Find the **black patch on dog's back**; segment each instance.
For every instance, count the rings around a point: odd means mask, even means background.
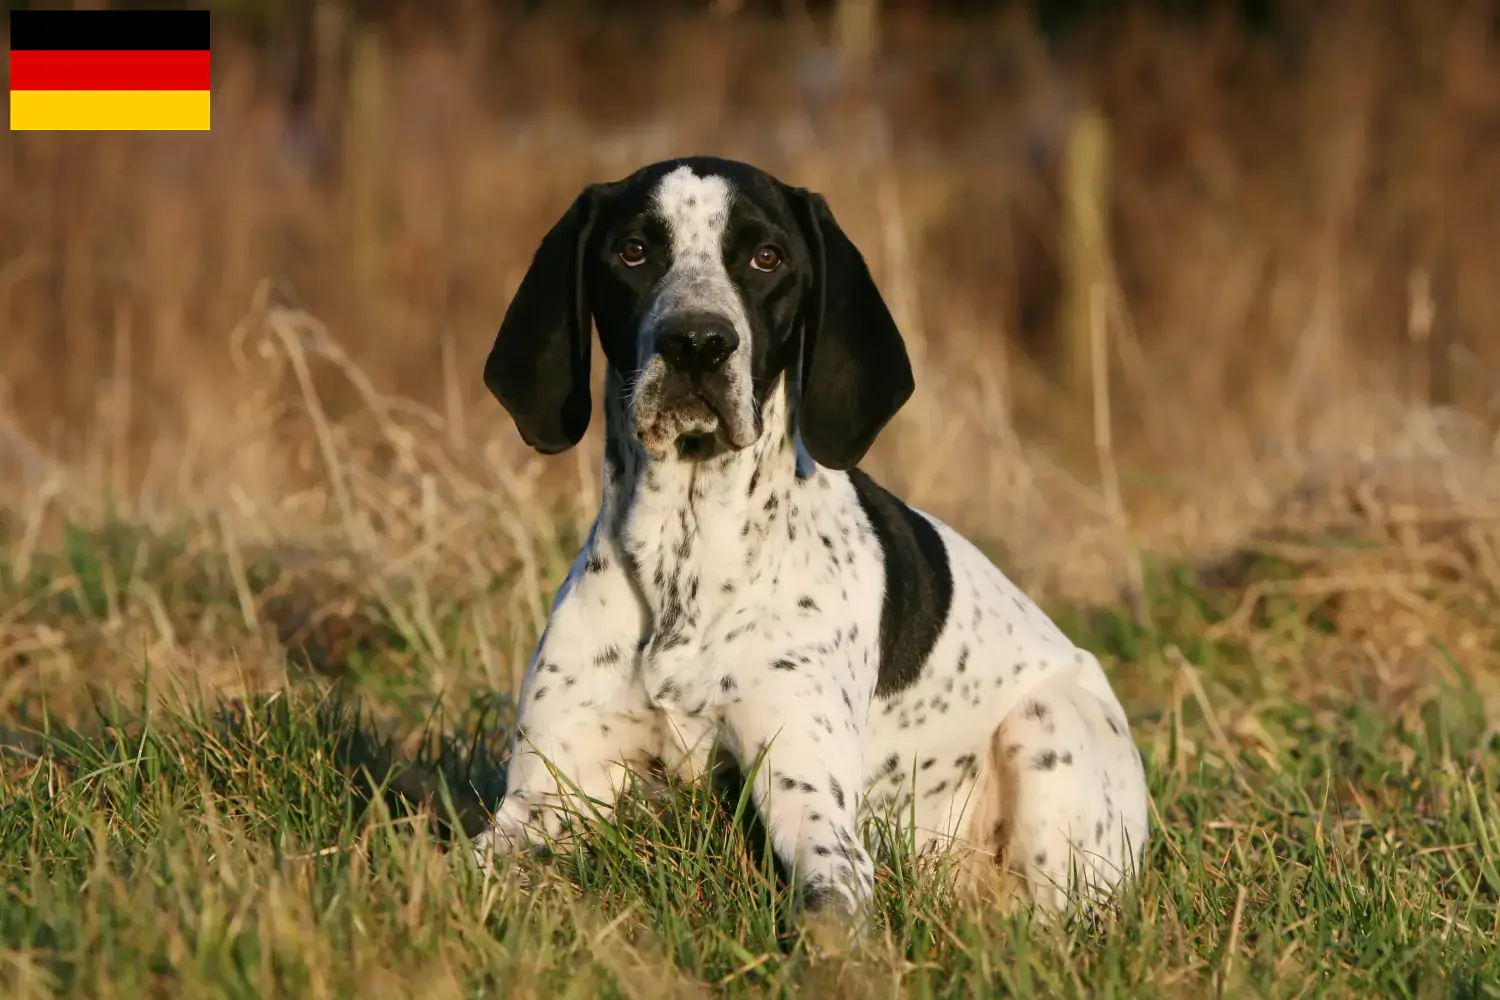
[[[875,694],[882,697],[897,693],[915,682],[943,628],[952,603],[953,583],[946,548],[931,522],[893,496],[857,467],[847,472],[857,497],[882,548],[885,570],[885,590],[880,622],[880,660]]]

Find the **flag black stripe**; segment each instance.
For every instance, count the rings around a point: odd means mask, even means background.
[[[210,19],[208,11],[200,10],[12,10],[10,14],[11,50],[72,51],[208,50],[210,46]]]

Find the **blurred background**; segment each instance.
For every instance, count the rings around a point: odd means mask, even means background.
[[[92,995],[357,995],[588,995],[687,996],[766,990],[822,997],[1003,988],[1172,995],[1495,996],[1500,630],[1500,0],[225,0],[212,4],[212,131],[151,134],[0,132],[0,985],[0,995],[92,989]],[[600,497],[601,420],[569,455],[530,452],[480,377],[496,329],[540,239],[587,182],[621,178],[650,161],[695,152],[745,159],[823,194],[870,264],[911,350],[918,387],[862,464],[875,479],[975,540],[1106,668],[1152,775],[1152,873],[1141,901],[1056,940],[954,920],[951,895],[886,897],[892,930],[871,966],[803,964],[768,896],[723,893],[761,867],[719,807],[630,811],[633,848],[589,852],[515,894],[486,879],[481,902],[407,819],[449,817],[441,787],[473,831],[499,797],[515,690]]]
[[[1106,597],[1138,575],[1142,550],[1197,558],[1230,549],[1269,518],[1369,516],[1378,504],[1423,503],[1467,511],[1493,497],[1499,384],[1500,4],[1485,1],[1279,2],[644,0],[227,0],[213,5],[213,130],[205,134],[7,134],[0,138],[0,466],[10,535],[45,533],[49,509],[124,509],[145,520],[243,515],[247,532],[284,539],[353,517],[366,539],[389,539],[404,515],[427,524],[486,495],[501,519],[539,510],[531,527],[586,518],[597,489],[598,425],[576,456],[544,460],[527,451],[479,378],[490,339],[539,239],[585,182],[620,177],[649,161],[690,152],[740,157],[823,193],[870,262],[913,349],[919,389],[866,464],[897,491],[988,544],[1033,587]]]

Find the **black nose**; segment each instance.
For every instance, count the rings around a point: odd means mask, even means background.
[[[659,330],[656,336],[656,350],[672,368],[685,374],[707,374],[718,370],[738,346],[739,338],[732,325],[725,319],[712,316],[698,315],[669,319]]]

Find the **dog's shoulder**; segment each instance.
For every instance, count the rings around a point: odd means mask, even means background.
[[[549,612],[547,628],[549,632],[559,626],[610,635],[617,643],[627,636],[635,640],[644,627],[645,611],[632,583],[626,556],[604,528],[605,511],[601,510],[554,595]]]
[[[904,689],[915,681],[946,626],[953,599],[954,585],[951,550],[935,520],[912,508],[856,467],[844,473],[851,488],[854,502],[878,546],[885,576],[880,621],[880,662],[876,690],[878,696]]]

